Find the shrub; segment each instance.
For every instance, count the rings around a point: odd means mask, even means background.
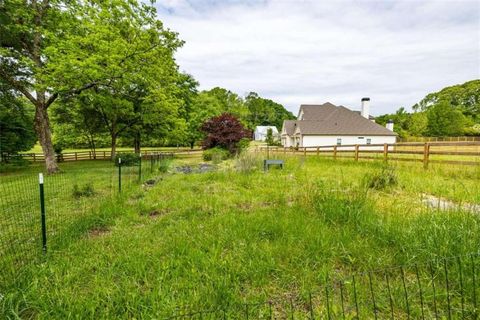
[[[215,148],[208,149],[203,152],[203,159],[206,161],[220,162],[220,161],[228,159],[230,155],[229,151],[219,147],[215,147]]]
[[[115,166],[118,166],[119,161],[119,157],[121,159],[121,163],[122,167],[129,166],[135,166],[139,164],[140,158],[138,154],[132,153],[124,153],[120,154],[117,154],[115,158]]]
[[[94,189],[92,185],[93,184],[87,183],[89,184],[85,184],[82,188],[80,187],[76,184],[73,186],[72,196],[77,199],[81,198],[82,197],[90,197],[94,195],[95,193]]]
[[[372,189],[378,190],[382,190],[388,187],[392,187],[398,185],[398,177],[394,167],[384,166],[381,171],[374,174],[365,176],[365,184],[367,188]]]
[[[251,137],[252,134],[250,130],[246,129],[238,119],[232,115],[227,113],[225,113],[219,116],[215,117],[208,120],[202,125],[201,129],[206,135],[206,136],[203,142],[203,148],[208,149],[216,147],[220,147],[227,150],[232,154],[236,153],[239,147],[239,143],[242,139]]]

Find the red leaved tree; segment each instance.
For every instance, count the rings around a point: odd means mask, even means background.
[[[212,118],[203,123],[201,129],[206,135],[206,136],[203,142],[203,148],[207,149],[215,147],[221,147],[228,150],[232,154],[236,152],[238,148],[238,143],[244,138],[251,138],[252,132],[244,127],[237,118],[232,115],[224,112],[223,114]]]

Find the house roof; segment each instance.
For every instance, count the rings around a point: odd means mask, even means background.
[[[384,127],[365,118],[358,113],[342,106],[336,106],[328,102],[322,105],[301,105],[299,114],[303,113],[303,120],[297,120],[292,124],[285,121],[284,125],[288,134],[294,130],[295,122],[302,135],[372,135],[393,136],[398,135]]]
[[[283,125],[283,129],[284,129],[286,134],[289,135],[293,135],[296,125],[297,120],[284,120]],[[283,135],[283,132],[282,133]]]

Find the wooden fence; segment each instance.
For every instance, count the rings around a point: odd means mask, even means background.
[[[460,136],[456,137],[414,137],[398,138],[398,142],[473,142],[477,141],[480,142],[480,136]]]
[[[57,160],[62,161],[70,161],[93,160],[110,160],[112,155],[111,151],[83,151],[79,152],[67,152],[57,156]],[[188,155],[198,154],[203,151],[200,149],[194,149],[186,148],[182,149],[178,148],[179,149],[153,149],[143,150],[141,155],[148,158],[149,156],[160,153],[163,154]],[[44,162],[46,157],[41,153],[22,153],[20,155],[22,158],[31,162]],[[117,154],[133,153],[133,151],[118,151]],[[19,155],[9,155],[3,154],[2,157],[5,158],[14,157]]]
[[[386,161],[405,161],[422,162],[426,169],[430,163],[438,163],[462,165],[476,165],[480,166],[480,142],[441,142],[435,143],[427,142],[425,143],[406,143],[384,144],[358,145],[341,145],[291,148],[277,147],[257,147],[255,151],[265,153],[268,159],[270,155],[281,154],[300,155],[309,156],[313,155],[329,157],[334,159],[345,158],[349,158],[357,161],[361,159],[374,159]]]

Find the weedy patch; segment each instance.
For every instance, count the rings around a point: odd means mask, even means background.
[[[80,187],[76,184],[74,184],[72,192],[72,196],[76,199],[78,199],[82,197],[90,197],[95,195],[95,192],[92,184],[88,183],[89,184],[86,184],[82,187]]]
[[[384,166],[381,171],[373,174],[367,174],[364,179],[365,186],[370,189],[379,190],[383,190],[387,188],[396,186],[398,183],[398,176],[394,167]]]

